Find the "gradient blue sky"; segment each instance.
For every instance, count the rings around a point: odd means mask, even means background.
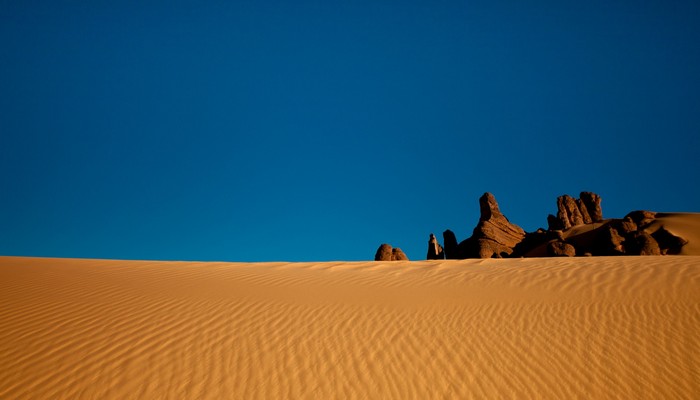
[[[557,195],[588,190],[602,194],[604,215],[617,218],[634,209],[700,212],[700,3],[696,1],[582,2],[542,1],[328,1],[136,2],[103,1],[73,2],[0,1],[0,255],[182,260],[305,261],[371,259],[380,242],[402,247],[411,259],[424,259],[429,233],[452,229],[460,240],[470,235],[479,217],[478,197],[485,191],[493,192],[508,218],[530,232],[546,224],[546,214],[555,212]]]

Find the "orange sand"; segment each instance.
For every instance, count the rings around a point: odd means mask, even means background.
[[[151,262],[0,257],[0,399],[111,399],[194,398],[202,399],[351,398],[405,399],[450,398],[693,398],[700,394],[700,256],[666,256],[401,262],[309,263],[227,263]]]

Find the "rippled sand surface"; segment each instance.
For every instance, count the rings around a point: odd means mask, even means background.
[[[405,399],[464,398],[696,398],[700,390],[700,256],[666,256],[401,262],[279,263],[228,263],[154,262],[0,257],[0,399],[119,399],[195,398],[199,399],[348,398]]]

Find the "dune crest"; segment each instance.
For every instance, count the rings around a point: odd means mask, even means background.
[[[597,257],[593,258],[306,263],[216,263],[121,261],[0,257],[0,398],[43,398],[64,399],[87,398],[524,398],[690,398],[700,393],[700,256],[638,257]]]

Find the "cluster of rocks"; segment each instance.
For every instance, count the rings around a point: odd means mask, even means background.
[[[570,228],[577,225],[594,223],[603,221],[601,202],[601,197],[595,193],[589,192],[582,192],[579,199],[575,199],[568,195],[564,195],[557,198],[557,216],[549,215],[548,220],[549,230],[562,230]]]
[[[392,248],[392,246],[388,244],[382,244],[378,249],[375,255],[375,261],[394,261],[409,260],[403,251],[399,248]]]
[[[459,243],[455,234],[449,229],[443,232],[443,248],[433,233],[429,235],[427,260],[443,259],[581,256],[648,255],[678,254],[688,241],[669,232],[656,218],[656,213],[648,211],[635,211],[620,219],[603,219],[600,195],[590,192],[581,192],[578,200],[566,194],[557,198],[557,215],[548,215],[548,230],[541,228],[534,232],[527,233],[519,226],[510,222],[500,210],[495,198],[491,193],[486,193],[479,199],[480,218],[471,236]],[[375,261],[408,260],[400,249],[394,249],[384,243],[376,252]]]

